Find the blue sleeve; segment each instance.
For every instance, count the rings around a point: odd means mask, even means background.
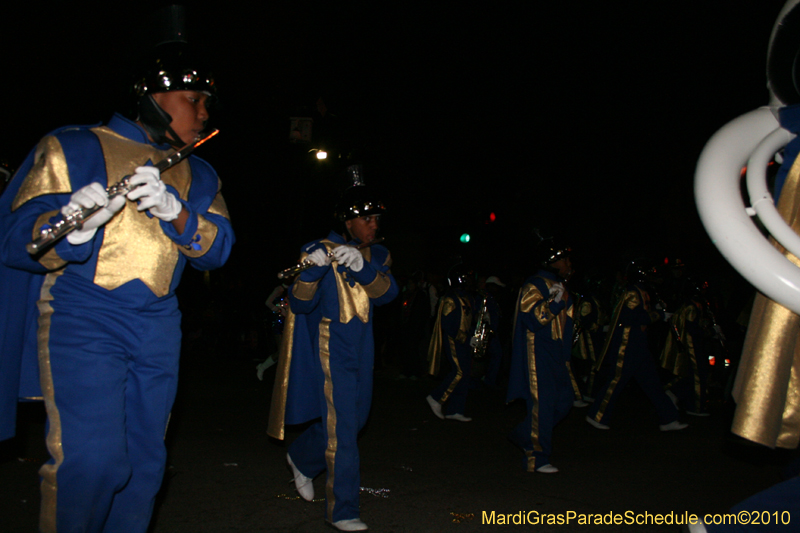
[[[221,186],[216,173],[208,163],[198,157],[190,157],[189,161],[192,169],[192,183],[187,200],[181,199],[177,191],[171,186],[166,187],[180,202],[189,215],[183,233],[178,233],[171,222],[160,221],[162,231],[176,243],[194,268],[203,271],[216,269],[224,265],[230,254],[235,238],[225,202],[220,192]]]
[[[290,307],[293,313],[298,314],[309,314],[319,305],[322,291],[319,288],[319,284],[323,282],[323,278],[332,273],[331,266],[315,266],[300,273],[295,281],[288,289],[288,299]],[[301,251],[300,261],[302,261],[311,253],[318,249],[326,247],[321,242],[317,241],[304,246]]]
[[[520,317],[524,326],[531,331],[535,333],[549,324],[566,306],[566,302],[563,300],[557,303],[555,301],[548,303],[550,292],[544,280],[540,278],[535,278],[523,287],[523,291],[521,295],[520,310]]]
[[[391,266],[391,258],[387,249],[381,246],[373,246],[372,254],[370,261],[364,261],[364,267],[358,272],[350,272],[354,279],[365,288],[373,305],[379,306],[393,301],[399,292],[399,288],[390,270]]]

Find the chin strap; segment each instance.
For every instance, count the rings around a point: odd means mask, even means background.
[[[155,143],[160,144],[166,143],[176,148],[180,148],[185,144],[171,127],[172,117],[158,105],[150,93],[141,98],[138,105],[139,121]]]

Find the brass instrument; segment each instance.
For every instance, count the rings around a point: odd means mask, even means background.
[[[488,344],[489,332],[489,318],[487,306],[487,301],[488,297],[484,293],[476,320],[476,324],[470,344],[473,349],[473,358],[480,360],[486,355],[486,349]]]
[[[304,260],[289,268],[282,270],[276,275],[280,279],[288,279],[316,265],[308,259],[304,259]],[[360,250],[381,242],[385,239],[380,237],[368,242],[359,244],[356,248]],[[326,254],[329,257],[333,257],[333,252],[331,251]]]
[[[96,205],[90,208],[82,208],[66,216],[54,225],[43,228],[38,237],[26,245],[26,250],[31,254],[36,254],[49,247],[68,234],[75,230],[80,230],[85,222],[105,206]],[[183,147],[179,150],[166,157],[154,165],[161,173],[184,159],[196,148],[220,132],[216,128],[207,136]],[[121,195],[125,195],[135,188],[130,186],[130,179],[133,175],[127,175],[120,181],[105,190],[109,200]]]

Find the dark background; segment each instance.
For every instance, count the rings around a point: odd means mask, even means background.
[[[434,6],[404,5],[320,6],[304,3],[205,3],[188,3],[188,39],[205,50],[215,69],[222,103],[214,120],[222,135],[198,151],[218,169],[239,240],[227,269],[270,291],[276,271],[294,263],[300,244],[327,234],[333,202],[344,187],[342,171],[348,164],[363,163],[368,183],[379,188],[389,209],[383,228],[399,274],[420,268],[443,272],[459,254],[488,274],[510,275],[528,269],[521,255],[535,245],[533,227],[572,243],[581,267],[610,267],[636,253],[682,261],[718,273],[727,268],[699,223],[692,195],[693,169],[705,141],[724,123],[768,101],[765,71],[767,43],[783,0],[732,4],[720,1],[664,3],[629,0],[610,3],[588,2]],[[107,121],[113,111],[125,108],[134,63],[153,41],[152,13],[165,2],[121,2],[101,8],[78,2],[32,9],[22,18],[12,3],[0,9],[5,25],[1,155],[16,166],[42,135],[57,126]],[[289,116],[313,116],[314,136],[310,146],[288,143]],[[332,156],[318,163],[308,149],[324,146]],[[457,242],[464,231],[474,236],[468,245]],[[323,118],[316,105],[321,97],[327,111]],[[497,222],[486,223],[492,211]]]
[[[726,122],[767,102],[765,63],[770,32],[783,1],[741,2],[620,2],[506,3],[420,7],[409,3],[319,7],[309,3],[190,3],[189,40],[204,48],[216,71],[222,103],[214,119],[222,134],[197,151],[220,172],[238,240],[228,265],[212,276],[240,289],[217,293],[219,301],[207,300],[188,271],[181,296],[185,319],[181,385],[168,440],[169,470],[152,531],[321,531],[321,503],[296,502],[281,468],[285,449],[268,440],[264,432],[273,374],[257,382],[252,359],[264,359],[266,347],[241,335],[276,282],[275,272],[294,263],[301,243],[325,236],[346,165],[362,162],[369,183],[381,190],[390,210],[383,229],[399,275],[421,268],[444,274],[457,255],[500,277],[531,273],[526,253],[536,244],[531,231],[538,227],[574,244],[578,269],[612,268],[635,253],[683,262],[718,279],[736,278],[709,240],[698,219],[692,195],[693,169],[706,140]],[[373,415],[362,442],[365,487],[392,489],[390,500],[361,496],[365,522],[388,531],[484,530],[475,517],[456,525],[453,517],[488,510],[718,512],[780,480],[782,470],[798,453],[754,448],[729,434],[732,403],[714,404],[713,417],[694,420],[684,432],[659,433],[648,403],[634,392],[621,403],[620,423],[608,432],[595,431],[576,408],[556,433],[557,460],[563,475],[533,479],[519,467],[520,453],[503,439],[520,413],[486,390],[470,399],[474,423],[452,426],[434,419],[423,399],[432,381],[395,381],[391,361],[379,361]],[[116,2],[113,7],[77,2],[54,5],[5,3],[0,8],[4,40],[0,156],[16,166],[45,133],[62,125],[99,123],[126,106],[134,62],[147,50],[154,30],[147,18],[160,3]],[[42,406],[25,405],[19,438],[0,451],[0,517],[2,531],[30,531],[38,518],[37,470],[45,459]],[[314,117],[312,145],[289,144],[289,116]],[[319,164],[308,150],[327,148],[332,158]],[[474,235],[469,245],[457,242],[464,231]],[[639,531],[674,531],[678,528],[652,527]],[[327,107],[324,118],[316,106],[320,98]]]

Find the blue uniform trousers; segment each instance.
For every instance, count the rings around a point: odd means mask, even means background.
[[[180,345],[180,316],[174,296],[144,309],[127,309],[110,297],[110,292],[92,285],[92,295],[85,299],[74,292],[59,290],[60,278],[51,290],[52,300],[40,302],[40,367],[48,416],[47,443],[52,458],[42,469],[42,529],[60,532],[145,533],[149,524],[156,495],[162,482],[166,459],[164,437],[177,386]]]
[[[472,358],[473,354],[471,348],[468,344],[444,342],[443,350],[447,355],[447,359],[450,363],[449,370],[440,383],[430,394],[433,399],[444,404],[443,411],[445,415],[458,414],[465,414],[466,402],[472,368]],[[455,354],[451,353],[453,344],[455,344]]]
[[[618,356],[614,366],[609,367],[605,384],[600,388],[594,403],[590,408],[588,416],[603,424],[607,424],[613,412],[613,408],[620,395],[631,379],[635,380],[656,409],[660,424],[667,424],[678,419],[678,411],[665,393],[659,379],[655,363],[649,351],[644,348],[638,347],[631,343],[621,362]]]
[[[330,522],[359,518],[360,465],[357,436],[366,423],[371,405],[373,378],[373,350],[353,348],[363,344],[335,335],[338,324],[334,322],[331,326],[329,365],[323,362],[322,369],[325,376],[325,394],[327,409],[320,422],[314,423],[289,445],[289,454],[298,470],[309,478],[313,478],[327,470],[326,491],[326,517]],[[370,336],[361,340],[371,343],[371,330],[364,328],[364,334]]]
[[[536,353],[534,357],[536,366],[535,370],[535,386],[530,395],[526,397],[526,418],[515,427],[510,436],[511,440],[525,451],[526,470],[531,471],[550,463],[550,456],[552,452],[552,436],[554,427],[569,413],[573,402],[573,388],[564,361],[546,353],[542,354]]]

